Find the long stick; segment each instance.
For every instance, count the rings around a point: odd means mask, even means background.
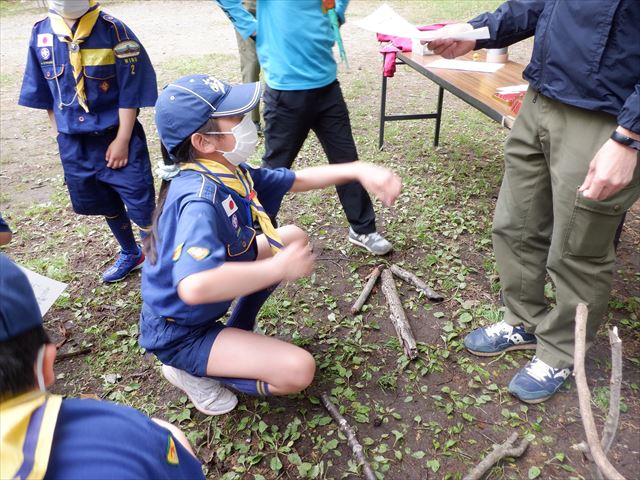
[[[518,434],[514,432],[504,443],[499,445],[495,444],[492,451],[465,476],[462,480],[478,480],[499,461],[506,457],[511,457],[516,458],[521,456],[529,445],[529,442],[525,437],[517,447],[514,447],[514,442],[518,439]]]
[[[405,313],[395,285],[394,279],[391,271],[384,269],[381,275],[382,289],[388,303],[390,311],[390,318],[396,330],[399,339],[403,347],[405,352],[410,359],[414,359],[418,356],[418,352],[415,339]]]
[[[434,302],[440,302],[444,300],[443,296],[429,287],[426,283],[414,274],[408,271],[403,269],[394,263],[390,268],[393,274],[405,281],[411,283],[417,287],[419,291],[423,292],[428,299]]]
[[[586,305],[579,303],[576,309],[575,328],[574,376],[575,375],[579,401],[580,412],[590,452],[600,472],[609,480],[624,480],[624,478],[608,460],[601,446],[591,408],[591,394],[587,382],[584,363],[586,351],[586,328],[588,312]]]
[[[351,308],[351,313],[354,314],[358,312],[362,307],[366,301],[370,294],[376,282],[380,275],[382,270],[382,266],[376,266],[372,272],[370,273],[369,278],[363,290],[352,307]]]
[[[364,476],[366,480],[376,480],[375,474],[372,470],[370,465],[365,456],[363,447],[359,442],[353,430],[344,417],[339,412],[336,406],[331,401],[327,393],[326,392],[321,394],[321,401],[330,414],[339,426],[340,430],[347,436],[347,440],[349,445],[352,449],[354,455],[362,466]]]
[[[68,352],[57,355],[55,361],[56,362],[62,361],[66,359],[90,353],[92,349],[88,347],[87,348],[83,348],[78,350]]]

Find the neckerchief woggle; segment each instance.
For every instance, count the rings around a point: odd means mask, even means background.
[[[218,184],[231,190],[239,194],[242,198],[250,207],[250,216],[253,220],[257,219],[274,255],[284,248],[280,236],[274,227],[269,217],[260,203],[250,174],[238,166],[234,173],[218,162],[211,160],[199,158],[193,163],[185,163],[180,165],[180,170],[192,170],[201,172]]]
[[[73,33],[62,17],[53,10],[49,10],[48,16],[54,33],[58,38],[58,40],[68,44],[70,62],[72,66],[74,79],[76,84],[75,88],[79,105],[83,108],[85,112],[89,112],[85,88],[85,83],[80,46],[90,35],[100,13],[100,5],[94,0],[89,0],[90,9],[79,19],[75,33]]]
[[[335,10],[335,0],[322,0],[323,8],[323,13],[326,13],[328,15],[334,36],[335,41],[338,45],[338,48],[341,59],[345,64],[348,69],[348,62],[344,45],[341,35],[340,30],[340,26],[338,16]]]
[[[0,479],[27,480],[43,479],[47,469],[58,416],[62,401],[62,396],[33,391],[0,403]]]

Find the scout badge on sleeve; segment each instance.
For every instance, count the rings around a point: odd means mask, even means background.
[[[329,17],[332,29],[334,34],[335,40],[338,45],[338,47],[341,59],[345,64],[348,69],[348,62],[343,42],[341,36],[340,32],[340,28],[338,16],[335,10],[335,0],[322,0],[323,8],[323,12],[327,14]]]

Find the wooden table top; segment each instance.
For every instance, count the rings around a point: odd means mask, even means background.
[[[398,58],[409,65],[417,71],[479,110],[494,120],[510,128],[514,118],[509,104],[494,97],[497,88],[528,83],[522,77],[524,65],[515,62],[509,61],[500,69],[492,73],[477,72],[436,68],[429,68],[430,63],[443,57],[436,55],[421,55],[412,52],[398,53]],[[473,60],[471,52],[458,59],[462,60]],[[485,52],[479,52],[477,61],[485,61]]]

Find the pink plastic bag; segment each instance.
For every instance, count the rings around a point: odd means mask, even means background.
[[[383,69],[383,75],[386,77],[393,77],[396,70],[396,56],[397,52],[410,52],[412,49],[412,40],[409,38],[393,36],[377,33],[377,40],[380,42],[391,42],[380,49],[380,52],[384,56]],[[430,31],[437,30],[452,22],[445,22],[447,23],[442,23],[419,26],[417,28],[422,31]]]

